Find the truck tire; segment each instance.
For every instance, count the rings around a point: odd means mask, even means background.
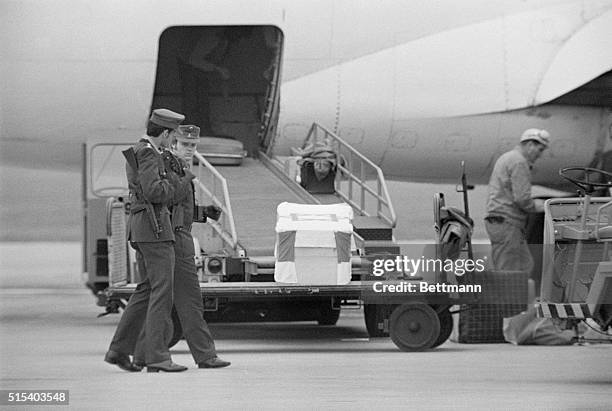
[[[450,336],[452,332],[453,326],[453,319],[452,315],[449,310],[450,306],[438,312],[438,316],[440,324],[440,334],[438,338],[432,346],[434,348],[444,343]]]
[[[390,338],[401,351],[421,351],[431,349],[440,336],[440,323],[438,315],[434,309],[429,305],[424,303],[411,303],[398,306],[391,315],[389,322]]]
[[[366,327],[369,337],[373,338],[382,337],[387,337],[390,335],[386,332],[379,325],[384,323],[386,316],[387,309],[386,306],[377,304],[364,304],[364,318]]]
[[[318,325],[335,325],[337,322],[341,313],[341,309],[333,309],[331,302],[327,302],[320,305],[320,315],[318,321]]]

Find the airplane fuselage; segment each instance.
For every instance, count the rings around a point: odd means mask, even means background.
[[[169,27],[269,27],[281,33],[280,102],[274,149],[280,153],[301,143],[314,120],[328,127],[380,165],[389,178],[418,181],[456,181],[461,160],[466,161],[472,180],[485,183],[496,156],[514,146],[522,130],[531,127],[547,128],[553,136],[553,143],[533,173],[537,182],[555,184],[559,166],[588,164],[596,153],[607,149],[612,119],[610,106],[571,103],[555,104],[555,99],[610,70],[609,26],[611,2],[553,1],[491,4],[486,1],[461,2],[441,1],[415,8],[410,2],[280,1],[265,2],[221,1],[171,3],[138,1],[116,3],[20,1],[3,3],[2,23],[6,38],[1,66],[3,75],[1,137],[5,146],[2,159],[11,163],[12,146],[48,146],[25,161],[45,164],[47,153],[66,154],[51,165],[71,167],[78,164],[78,143],[90,138],[133,141],[140,134],[157,95],[160,37]],[[586,42],[592,50],[590,58],[577,50]]]

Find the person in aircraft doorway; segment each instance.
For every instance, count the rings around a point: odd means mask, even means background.
[[[205,30],[197,39],[191,49],[182,58],[182,66],[181,73],[185,115],[188,121],[201,124],[203,133],[209,136],[214,134],[211,118],[211,96],[214,90],[220,89],[224,97],[228,99],[228,84],[231,74],[224,61],[230,45],[225,29],[221,28]]]

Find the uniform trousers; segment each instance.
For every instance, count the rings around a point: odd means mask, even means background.
[[[491,243],[492,251],[491,249],[493,268],[499,271],[524,271],[530,274],[533,269],[534,261],[528,246],[526,239],[526,235],[524,230],[506,221],[500,222],[490,222],[485,219],[485,227]]]
[[[174,294],[174,303],[182,328],[184,337],[196,364],[203,362],[217,355],[214,341],[207,324],[203,317],[204,309],[201,291],[194,259],[194,245],[191,233],[183,229],[178,229],[174,231],[176,241],[174,245],[175,251]],[[138,339],[134,354],[135,362],[141,362],[142,353],[149,342],[146,338],[146,329]]]
[[[136,258],[141,279],[129,301],[122,315],[109,348],[119,353],[132,354],[141,329],[145,330],[148,340],[143,355],[146,365],[170,360],[168,343],[172,330],[171,312],[172,308],[173,276],[175,261],[174,248],[171,240],[162,242],[131,242],[132,247],[136,250]]]

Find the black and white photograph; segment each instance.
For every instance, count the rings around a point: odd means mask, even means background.
[[[151,410],[448,410],[609,410],[612,406],[612,0],[51,0],[1,0],[0,11],[0,409]]]

